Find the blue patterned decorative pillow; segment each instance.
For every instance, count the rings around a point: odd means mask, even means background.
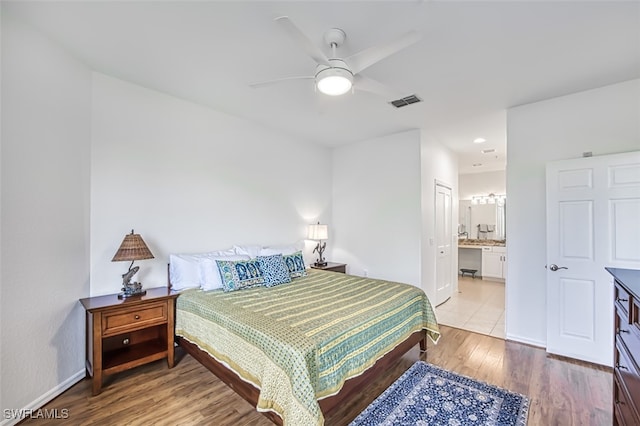
[[[264,277],[264,285],[267,287],[272,287],[281,284],[291,282],[291,277],[289,271],[282,254],[276,254],[278,255],[264,256],[258,256],[257,260]]]
[[[249,260],[215,260],[220,273],[223,289],[225,292],[238,290],[263,285],[264,281],[264,277],[259,262],[255,259]]]
[[[305,264],[302,253],[302,251],[298,251],[292,254],[283,256],[285,263],[289,271],[291,279],[292,278],[302,277],[307,275]]]

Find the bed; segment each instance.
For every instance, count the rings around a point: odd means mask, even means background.
[[[322,425],[326,415],[341,401],[418,343],[425,351],[427,336],[437,343],[439,332],[433,309],[423,291],[409,285],[312,269],[307,276],[294,279],[291,283],[270,288],[260,287],[231,292],[192,290],[182,292],[176,303],[176,338],[181,347],[276,423],[291,425]]]

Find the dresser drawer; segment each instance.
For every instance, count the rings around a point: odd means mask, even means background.
[[[637,412],[637,409],[640,405],[640,371],[633,358],[628,352],[626,347],[617,339],[616,345],[614,369],[616,378],[621,389],[625,391],[625,399],[632,404],[632,410],[635,416],[640,417],[640,413]]]
[[[616,307],[616,313],[617,317],[616,322],[616,340],[622,341],[629,354],[640,354],[640,328],[637,322],[629,321],[628,316],[624,315],[620,308]],[[636,371],[640,371],[638,364],[637,366],[638,360],[634,360],[634,364]]]
[[[640,371],[625,347],[620,340],[616,340],[615,365],[614,367],[616,372],[624,382],[630,385],[628,388],[630,394],[634,395],[637,394],[640,398]]]
[[[627,315],[629,314],[631,302],[631,298],[628,292],[616,282],[614,289],[614,296],[615,304]]]
[[[634,408],[630,402],[627,394],[619,382],[617,376],[614,380],[614,415],[618,421],[618,424],[623,425],[638,425],[640,421],[638,418]]]
[[[632,297],[630,305],[629,318],[629,323],[631,328],[636,332],[638,337],[640,338],[640,301],[636,298]]]
[[[168,307],[167,302],[158,302],[160,303],[149,304],[139,307],[132,307],[128,309],[120,309],[115,312],[104,312],[102,315],[102,320],[103,336],[108,336],[135,330],[157,324],[161,324],[166,322],[168,317]]]

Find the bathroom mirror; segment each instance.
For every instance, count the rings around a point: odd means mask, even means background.
[[[506,202],[502,203],[486,204],[473,204],[471,200],[459,200],[459,222],[458,230],[459,238],[501,240],[506,239],[505,230],[506,232]]]

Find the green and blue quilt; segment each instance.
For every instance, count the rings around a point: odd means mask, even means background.
[[[260,393],[257,409],[274,411],[282,417],[286,425],[322,425],[324,421],[317,400],[338,393],[347,379],[361,374],[415,331],[425,330],[434,342],[440,335],[432,307],[423,291],[410,285],[311,269],[307,276],[295,279],[290,283],[271,288],[259,287],[234,292],[191,290],[183,292],[177,300],[176,334],[194,343],[258,388]]]

